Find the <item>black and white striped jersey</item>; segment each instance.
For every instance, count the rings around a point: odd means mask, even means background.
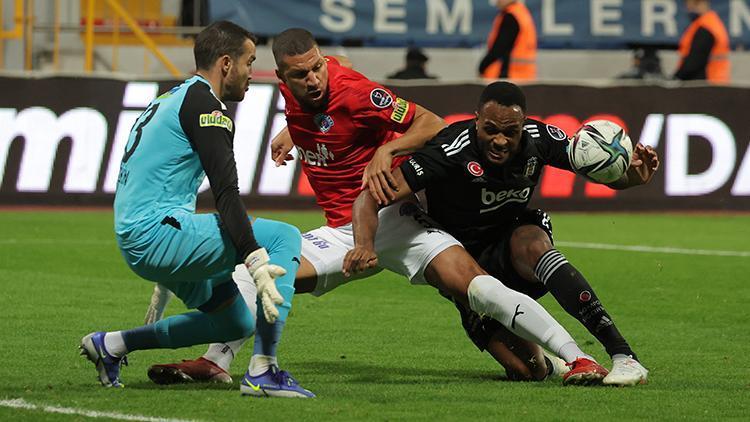
[[[525,120],[519,152],[501,167],[487,162],[478,144],[474,119],[455,123],[445,128],[400,166],[406,181],[414,192],[426,189],[428,214],[445,229],[470,249],[471,244],[481,242],[511,220],[526,207],[539,180],[543,166],[548,165],[572,171],[567,154],[568,136],[560,128],[532,119]]]

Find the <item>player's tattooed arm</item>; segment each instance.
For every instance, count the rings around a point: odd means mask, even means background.
[[[391,165],[394,157],[412,153],[423,146],[447,125],[445,121],[430,111],[416,104],[415,116],[408,130],[400,137],[379,147],[364,171],[362,188],[368,187],[371,193],[376,199],[378,203],[385,203],[394,200],[398,191],[396,182],[391,171]]]
[[[624,175],[616,181],[606,185],[611,188],[621,190],[640,185],[649,183],[658,169],[660,165],[658,155],[652,147],[640,144],[636,144],[632,156],[630,166]]]
[[[352,222],[354,237],[354,248],[347,253],[344,259],[342,271],[346,277],[376,266],[378,261],[374,246],[375,235],[378,227],[378,217],[379,203],[368,190],[363,190],[354,203],[352,209]],[[397,201],[411,195],[412,191],[404,178],[400,168],[396,168],[393,173],[394,180],[398,189],[394,201]],[[385,202],[383,206],[390,204],[390,202]]]
[[[271,144],[272,158],[277,167],[284,165],[286,165],[286,161],[290,161],[295,158],[290,153],[293,147],[293,142],[287,126],[272,139]]]

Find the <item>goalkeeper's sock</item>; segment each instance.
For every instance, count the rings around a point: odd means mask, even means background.
[[[252,356],[248,369],[249,376],[255,377],[259,376],[263,374],[268,371],[271,366],[278,366],[277,356],[270,356],[257,354]]]
[[[278,320],[273,324],[266,323],[264,316],[260,315],[258,321],[256,334],[254,344],[253,355],[277,356],[277,348],[285,325],[285,321]]]
[[[158,322],[131,330],[123,331],[123,339],[128,351],[159,348],[178,348],[201,344],[233,340],[251,336],[255,326],[254,321],[244,301],[235,298],[232,303],[220,310],[212,312],[191,312],[169,317]]]
[[[558,302],[568,313],[579,321],[603,345],[610,356],[617,354],[629,355],[638,360],[627,342],[616,327],[590,285],[581,273],[567,261],[564,255],[555,249],[551,249],[542,255],[535,267],[535,273],[539,279],[543,283]]]
[[[271,264],[279,265],[287,271],[285,275],[277,278],[275,282],[277,289],[285,301],[276,307],[280,314],[273,325],[267,322],[262,311],[262,304],[258,301],[257,331],[255,337],[253,355],[248,369],[251,376],[256,376],[266,372],[271,365],[277,365],[277,349],[285,323],[291,308],[292,299],[294,294],[294,281],[301,257],[301,236],[297,228],[285,223],[259,218],[253,222],[254,232],[259,243],[265,247],[268,252]]]
[[[480,275],[473,279],[468,288],[468,297],[471,309],[482,315],[488,315],[501,323],[512,332],[525,339],[541,345],[559,356],[569,363],[580,357],[592,358],[581,350],[567,331],[545,311],[542,306],[528,296],[510,289],[494,277],[487,275]]]

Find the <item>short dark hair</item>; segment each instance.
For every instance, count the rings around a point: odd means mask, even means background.
[[[251,33],[238,25],[228,21],[217,21],[208,26],[199,33],[196,38],[193,50],[197,69],[208,70],[220,56],[228,55],[234,59],[242,55],[245,41],[247,38],[256,44],[257,38]]]
[[[280,33],[273,39],[272,50],[276,64],[279,69],[285,56],[293,56],[303,54],[310,50],[317,45],[312,33],[305,29],[301,28],[290,28]]]
[[[478,108],[479,109],[488,102],[493,101],[504,106],[509,106],[516,105],[520,107],[525,114],[526,110],[526,101],[525,96],[521,89],[516,85],[512,83],[504,81],[497,81],[499,82],[494,82],[485,87],[480,96]]]

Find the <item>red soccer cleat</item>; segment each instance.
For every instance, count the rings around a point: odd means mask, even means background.
[[[228,383],[232,383],[232,377],[219,366],[207,359],[201,357],[195,360],[184,360],[180,363],[174,364],[159,364],[151,366],[148,371],[148,376],[154,383],[164,385],[171,384],[201,382]]]
[[[565,364],[571,368],[567,373],[563,375],[563,385],[596,385],[601,384],[603,378],[607,376],[609,371],[596,362],[586,358],[578,358],[575,361]]]

